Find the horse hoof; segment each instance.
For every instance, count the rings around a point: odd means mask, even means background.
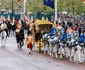
[[[22,49],[20,46],[20,51]]]
[[[53,54],[50,53],[49,55],[51,56]]]
[[[46,54],[46,52],[43,53]]]
[[[56,58],[59,58],[57,57],[59,56],[55,55]]]
[[[63,58],[62,54],[60,57],[61,58]]]
[[[6,46],[2,46],[0,47],[4,47]]]
[[[70,63],[72,60],[73,59],[70,59]]]
[[[18,47],[19,49],[19,46]]]
[[[82,62],[79,62],[79,64],[82,64]]]
[[[28,53],[31,54],[31,52]]]

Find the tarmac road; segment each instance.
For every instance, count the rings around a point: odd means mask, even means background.
[[[0,47],[0,70],[85,70],[85,63],[81,64],[76,64],[78,63],[71,62],[67,59],[59,59],[53,58],[51,57],[52,56],[46,55],[43,53],[38,53],[36,50],[36,48],[34,48],[31,54],[28,54],[28,49],[27,49],[25,44],[22,49],[23,50],[19,50],[17,47],[16,40],[14,37],[10,37],[7,39],[7,43],[6,47]]]

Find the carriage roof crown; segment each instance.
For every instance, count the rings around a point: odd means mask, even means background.
[[[50,24],[53,25],[53,23],[48,20],[48,19],[47,17],[45,21],[44,17],[42,17],[42,20],[37,19],[35,22],[36,25],[46,24]]]

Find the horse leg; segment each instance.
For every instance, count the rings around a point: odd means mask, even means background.
[[[81,62],[81,52],[82,51],[78,50],[78,60],[80,64]]]
[[[46,54],[48,52],[47,49],[48,45],[49,44],[45,43],[45,49],[44,53]]]
[[[49,53],[49,47],[48,43],[46,43],[45,50],[48,55]]]
[[[4,35],[5,34],[1,33],[1,47],[5,46],[4,45]]]
[[[3,47],[3,39],[1,37],[1,47]]]
[[[15,30],[13,28],[13,36],[15,36]]]
[[[78,52],[78,62],[81,63],[82,62],[81,57],[82,53],[81,55],[81,51],[82,49],[80,45],[77,46]]]
[[[85,60],[85,47],[84,49],[84,62]]]
[[[49,54],[49,44],[47,42],[47,54]]]
[[[19,48],[20,50],[20,40],[18,44]]]
[[[53,47],[51,43],[50,50],[50,56],[52,56]]]
[[[56,43],[54,51],[55,49],[54,53],[55,51],[55,57],[58,58],[57,51],[57,49],[58,47]]]
[[[50,50],[49,54],[51,57],[51,51],[52,47],[50,42],[49,44],[49,48]]]
[[[44,43],[44,54],[46,54],[46,43]]]
[[[84,48],[82,48],[81,55],[81,61],[84,62]]]
[[[54,57],[54,53],[53,49],[54,51],[54,46],[53,45],[52,50],[51,54],[52,52],[52,57]]]
[[[23,39],[21,39],[20,44],[20,50],[24,44],[23,41]]]
[[[22,40],[19,41],[19,45],[20,47],[18,48],[22,49],[23,44],[22,46]]]
[[[70,47],[70,61],[72,61],[72,49]]]
[[[73,57],[74,59],[74,49],[73,46],[70,50],[70,60],[71,62]]]
[[[12,30],[12,37],[13,35],[13,28]]]
[[[10,35],[11,29],[9,29],[9,37]]]
[[[20,47],[19,42],[18,40],[17,42],[17,47],[19,48]]]
[[[4,37],[4,48],[6,45],[6,37]]]
[[[75,58],[75,51],[76,53],[74,46],[72,49],[72,55],[74,62],[75,60],[74,61]]]
[[[64,47],[60,46],[60,58],[63,58],[63,54],[62,51],[63,53],[63,48]]]
[[[67,59],[67,50],[66,45],[64,49],[65,49],[65,56]]]

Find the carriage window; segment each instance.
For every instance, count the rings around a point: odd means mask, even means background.
[[[52,25],[39,25],[39,29],[43,31],[50,31],[52,29]]]

